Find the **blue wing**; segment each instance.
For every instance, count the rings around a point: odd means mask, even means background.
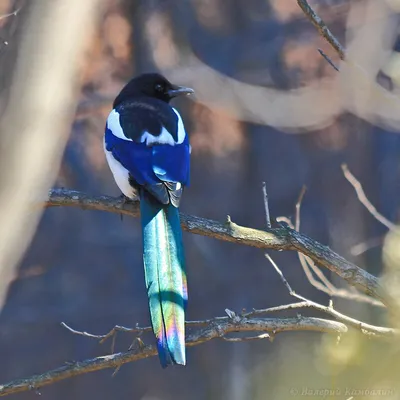
[[[186,186],[190,185],[189,184],[190,154],[190,147],[187,136],[186,137],[182,144],[173,146],[167,145],[156,145],[152,147],[152,168],[154,173],[160,181],[167,182],[180,183]]]
[[[149,192],[159,201],[164,204],[171,203],[178,207],[182,191],[182,185],[187,186],[189,182],[190,156],[190,147],[187,135],[182,143],[174,145],[163,144],[148,146],[144,143],[121,139],[115,136],[110,129],[106,128],[105,137],[106,150],[111,152],[113,156],[122,166],[128,170],[132,181],[132,185],[137,185],[142,186]]]

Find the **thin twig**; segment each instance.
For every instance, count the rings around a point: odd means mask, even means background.
[[[292,295],[295,293],[288,282],[284,276],[284,275],[280,269],[277,265],[273,260],[271,256],[267,253],[265,253],[265,257],[267,258],[278,274],[281,279],[283,283],[286,287],[291,295]]]
[[[299,261],[307,278],[312,285],[318,289],[323,291],[326,293],[333,291],[334,287],[312,260],[302,254],[303,253],[298,252]],[[304,184],[301,190],[295,207],[296,211],[295,226],[296,231],[300,232],[301,212],[301,205],[306,191],[306,187]],[[311,270],[315,273],[322,283],[318,282],[314,277]],[[294,227],[290,225],[292,228]]]
[[[19,7],[18,9],[10,13],[6,14],[0,16],[0,21],[11,16],[17,16],[17,15],[20,11],[22,8],[23,7]]]
[[[303,185],[301,190],[295,207],[296,209],[295,230],[299,232],[300,230],[300,214],[302,201],[306,192],[306,188],[307,189],[305,185]]]
[[[324,274],[316,265],[314,261],[300,252],[298,254],[299,260],[307,279],[312,286],[321,291],[333,297],[337,297],[349,300],[361,302],[380,307],[385,307],[382,302],[361,293],[352,293],[348,290],[344,289],[339,289],[332,284]],[[277,221],[284,221],[291,229],[295,229],[292,222],[289,218],[283,216],[277,218]],[[312,274],[311,269],[321,281],[322,282],[317,281]],[[296,213],[296,221],[300,219],[300,214]]]
[[[355,189],[357,196],[359,200],[373,217],[390,230],[400,233],[400,229],[393,223],[377,211],[377,210],[369,200],[366,195],[361,184],[350,171],[346,164],[342,164],[342,168],[344,176],[353,187]]]
[[[316,267],[312,260],[311,260],[302,254],[298,253],[299,260],[301,264],[307,278],[312,285],[319,290],[331,295],[336,289],[334,286],[318,267]],[[314,277],[311,271],[313,271],[318,278],[319,278],[321,282],[317,281]]]
[[[286,227],[273,228],[265,231],[240,226],[231,221],[219,222],[194,216],[180,214],[182,229],[192,233],[212,237],[216,239],[264,249],[299,251],[321,266],[325,267],[365,293],[383,302],[385,297],[384,292],[377,278],[361,268],[349,262],[334,252],[328,247],[323,245],[301,233]],[[133,201],[129,203],[124,202],[121,198],[115,198],[107,196],[90,196],[80,192],[61,189],[52,189],[49,193],[49,199],[44,203],[45,207],[60,206],[73,206],[85,209],[101,210],[135,217],[139,216],[139,203]]]
[[[319,290],[327,294],[332,297],[336,297],[341,298],[348,300],[360,302],[369,304],[378,307],[384,307],[383,303],[371,297],[357,292],[353,293],[346,289],[340,289],[334,286],[328,279],[324,274],[315,264],[311,259],[307,257],[300,253],[298,253],[299,259],[307,278],[312,285]],[[321,281],[320,283],[315,279],[310,270],[310,267],[317,276]]]
[[[329,57],[322,49],[318,48],[318,51],[323,58],[338,72],[340,72],[339,68],[337,67]]]
[[[331,32],[323,20],[317,14],[307,1],[308,0],[297,0],[298,4],[304,13],[316,28],[320,34],[335,50],[341,59],[344,60],[345,58],[345,51],[343,47],[337,39]]]
[[[325,313],[335,318],[340,322],[349,325],[366,334],[373,334],[379,337],[391,338],[391,337],[400,335],[400,331],[396,329],[371,325],[360,321],[343,314],[337,311],[331,306],[325,306],[307,299],[304,301],[259,310],[255,309],[248,313],[242,315],[246,317],[252,317],[262,315],[273,312],[279,312],[296,309],[309,308]]]
[[[262,188],[263,190],[264,204],[266,223],[266,229],[270,229],[271,227],[270,214],[269,210],[268,197],[266,188],[266,184],[267,183],[263,182]],[[288,284],[283,275],[278,269],[277,271],[281,278],[284,284]],[[265,257],[273,262],[271,257],[266,251],[264,254]],[[289,285],[288,289],[291,290]]]
[[[271,228],[271,224],[269,206],[268,197],[266,187],[266,182],[262,182],[262,186],[264,203],[265,213],[266,223],[267,229],[269,229]]]
[[[329,306],[324,306],[296,293],[292,288],[277,265],[270,256],[266,256],[279,275],[289,292],[291,296],[301,300],[301,302],[268,309],[260,311],[254,310],[253,311],[243,315],[247,317],[273,311],[281,311],[287,309],[303,308],[306,307],[327,313],[335,318],[339,321],[354,327],[364,333],[380,336],[391,337],[400,333],[399,331],[391,328],[381,327],[371,325],[345,315],[335,310],[331,300]]]
[[[83,331],[78,331],[72,328],[65,323],[63,322],[61,322],[61,326],[62,326],[71,332],[71,333],[79,335],[90,338],[101,339],[104,337],[100,335],[98,335],[90,334],[90,333]]]
[[[97,339],[99,339],[101,344],[105,342],[108,338],[115,336],[116,332],[135,333],[139,333],[148,332],[152,330],[151,327],[146,327],[140,328],[142,327],[129,328],[118,325],[117,325],[111,330],[106,334],[102,335],[95,335],[88,333],[84,331],[79,331],[72,328],[64,322],[60,324],[71,332],[71,333],[79,335],[86,337]]]
[[[353,256],[358,256],[366,252],[371,249],[379,246],[383,244],[384,238],[385,237],[380,236],[378,237],[372,238],[351,247],[350,252]]]

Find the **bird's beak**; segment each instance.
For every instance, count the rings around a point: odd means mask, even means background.
[[[171,98],[182,95],[189,95],[194,93],[194,90],[190,88],[181,86],[177,86],[173,85],[171,89],[167,91],[168,94]]]

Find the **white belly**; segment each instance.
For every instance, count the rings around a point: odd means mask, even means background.
[[[121,163],[116,160],[113,156],[112,153],[106,150],[105,143],[104,146],[104,150],[108,164],[111,170],[115,180],[119,188],[125,196],[131,199],[136,198],[136,192],[133,187],[129,183],[129,173],[127,169],[123,167]]]

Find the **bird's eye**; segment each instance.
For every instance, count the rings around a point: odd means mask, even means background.
[[[158,92],[163,92],[164,89],[163,86],[164,85],[158,84],[155,85],[155,90]]]

